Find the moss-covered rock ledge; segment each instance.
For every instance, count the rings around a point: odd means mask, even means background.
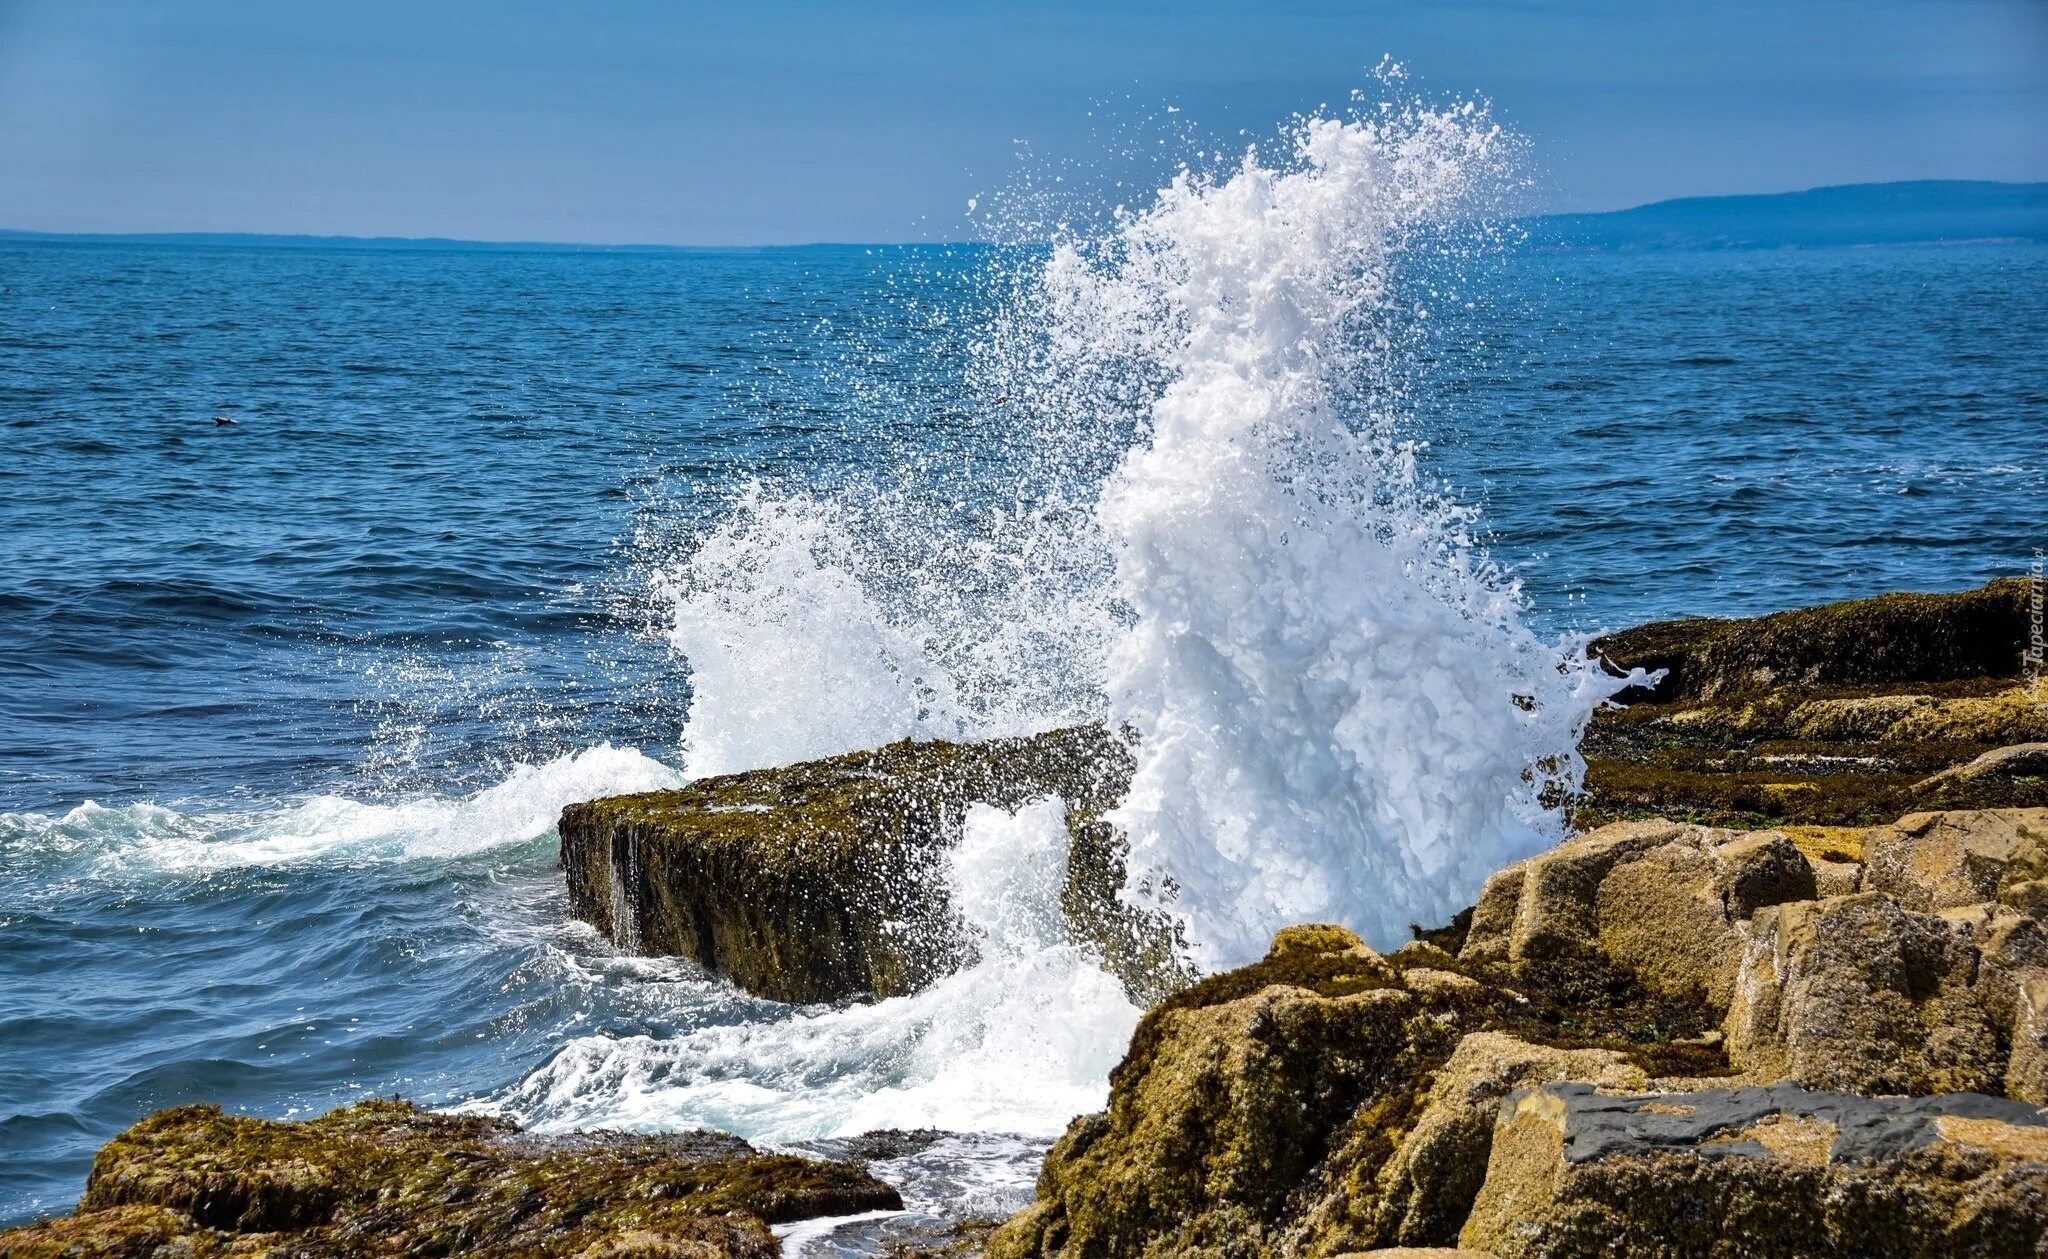
[[[15,1259],[208,1259],[216,1257],[473,1256],[479,1259],[771,1259],[780,1254],[770,1224],[902,1206],[897,1192],[854,1165],[761,1153],[737,1138],[707,1132],[654,1137],[606,1133],[542,1139],[490,1118],[430,1114],[401,1101],[371,1101],[302,1124],[230,1116],[211,1106],[186,1106],[158,1112],[117,1136],[98,1155],[76,1214],[0,1233],[0,1256]]]
[[[1975,590],[1949,594],[1892,594],[1741,620],[1701,618],[1651,624],[1596,640],[1591,649],[1617,667],[1666,671],[1656,686],[1623,695],[1623,705],[1597,714],[1581,747],[1588,761],[1587,796],[1575,805],[1582,828],[1631,817],[1663,816],[1724,826],[1882,824],[1915,810],[2048,805],[2048,691],[2023,674],[2031,613],[2028,581],[2006,578]]]
[[[1125,789],[1133,768],[1129,750],[1098,726],[974,744],[913,740],[814,762],[703,779],[683,789],[611,798],[570,806],[560,818],[561,854],[573,911],[626,949],[693,958],[754,993],[797,1003],[905,994],[958,967],[973,947],[951,909],[942,862],[971,804],[1013,810],[1034,799],[1055,795],[1066,803],[1071,844],[1063,904],[1072,936],[1093,946],[1137,995],[1152,997],[1175,984],[1166,936],[1116,902],[1124,867],[1115,836],[1097,819]]]

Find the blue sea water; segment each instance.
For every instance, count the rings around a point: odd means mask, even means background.
[[[967,466],[1001,444],[1001,413],[965,376],[987,255],[939,248],[625,254],[0,243],[0,1224],[68,1207],[99,1143],[149,1109],[199,1099],[269,1115],[313,1112],[370,1093],[449,1104],[512,1086],[576,1036],[658,1037],[777,1014],[678,963],[625,958],[567,919],[549,826],[563,800],[671,780],[690,689],[666,643],[649,561],[754,476],[824,484],[944,451]],[[1676,613],[1748,613],[1892,589],[1957,589],[2023,570],[2048,539],[2048,249],[2017,246],[1659,254],[1512,253],[1471,269],[1429,304],[1437,330],[1416,353],[1411,397],[1426,468],[1483,510],[1494,553],[1521,573],[1536,622],[1548,629],[1615,627]]]

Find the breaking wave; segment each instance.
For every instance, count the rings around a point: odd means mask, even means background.
[[[162,873],[195,873],[320,861],[377,861],[454,858],[530,841],[553,831],[564,805],[593,797],[672,787],[683,781],[677,771],[637,751],[604,744],[538,764],[516,764],[499,783],[462,799],[428,797],[397,803],[368,802],[337,795],[317,795],[283,807],[249,811],[185,812],[149,802],[108,809],[90,800],[62,814],[0,813],[0,853],[9,865],[49,872],[54,866],[87,876]]]
[[[1402,382],[1429,312],[1401,277],[1467,242],[1505,172],[1509,142],[1481,107],[1365,109],[1296,121],[1282,142],[1209,173],[1185,168],[1143,208],[1118,210],[1101,229],[1056,231],[1039,249],[995,254],[989,287],[1001,293],[967,376],[992,417],[957,440],[984,472],[971,500],[912,460],[897,484],[835,494],[750,492],[663,577],[695,693],[684,740],[687,769],[701,774],[799,759],[908,736],[977,737],[1100,719],[1134,736],[1137,778],[1114,819],[1132,843],[1128,898],[1177,915],[1198,965],[1218,969],[1256,958],[1277,926],[1307,920],[1343,922],[1383,946],[1469,902],[1487,873],[1562,834],[1555,797],[1578,783],[1577,734],[1613,685],[1572,641],[1545,641],[1524,626],[1519,586],[1486,556],[1474,513],[1431,484],[1419,467]]]

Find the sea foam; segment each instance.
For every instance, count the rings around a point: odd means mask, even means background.
[[[711,1126],[770,1141],[793,1141],[895,1126],[1055,1136],[1075,1114],[1101,1107],[1108,1078],[1140,1016],[1117,982],[1066,939],[1057,897],[1068,842],[1063,805],[1046,799],[1009,814],[982,805],[970,809],[948,870],[949,890],[978,938],[976,963],[911,995],[841,1007],[775,1008],[777,1016],[687,1030],[671,1037],[591,1035],[571,1040],[548,1063],[505,1092],[472,1105],[548,1131],[598,1127],[659,1130],[682,1123]]]
[[[1064,231],[998,277],[1007,293],[979,346],[971,380],[1008,407],[969,438],[990,450],[990,512],[952,511],[914,483],[862,498],[749,494],[673,573],[674,644],[689,660],[695,693],[685,736],[693,774],[796,759],[911,735],[966,738],[1096,719],[1133,736],[1137,778],[1112,820],[1131,841],[1127,899],[1176,915],[1198,966],[1221,969],[1257,957],[1278,926],[1306,920],[1343,922],[1383,948],[1469,903],[1488,872],[1561,836],[1556,800],[1583,772],[1574,744],[1592,710],[1616,687],[1574,641],[1544,641],[1524,626],[1519,586],[1486,556],[1475,517],[1421,472],[1402,381],[1426,311],[1399,278],[1484,213],[1510,145],[1480,107],[1373,109],[1297,120],[1283,143],[1208,174],[1185,169],[1140,209],[1119,210],[1102,229]]]
[[[465,797],[424,796],[392,803],[325,793],[267,810],[190,812],[146,802],[111,808],[89,801],[62,814],[0,813],[0,858],[15,853],[24,867],[65,868],[90,877],[180,874],[309,863],[449,859],[532,841],[553,831],[563,806],[589,798],[677,786],[683,778],[676,770],[636,750],[603,744],[536,764],[514,764],[498,783]]]

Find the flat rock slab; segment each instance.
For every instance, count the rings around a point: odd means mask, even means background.
[[[1770,1157],[1779,1154],[1752,1134],[1766,1123],[1810,1124],[1831,1132],[1824,1159],[1836,1163],[1884,1159],[1943,1141],[1945,1129],[1958,1132],[1963,1124],[1981,1121],[2012,1127],[2011,1144],[2032,1146],[2048,1157],[2048,1112],[2027,1103],[1971,1093],[1879,1098],[1809,1090],[1795,1083],[1671,1094],[1607,1095],[1589,1083],[1559,1083],[1540,1090],[1561,1107],[1562,1155],[1567,1162],[1580,1163],[1619,1156],[1684,1151],[1703,1158]],[[1507,1098],[1502,1113],[1511,1115],[1539,1092],[1525,1089]]]
[[[1623,705],[1596,713],[1580,749],[1587,758],[1586,797],[1576,807],[1581,827],[1653,815],[1740,829],[1782,824],[1873,825],[1916,810],[2048,806],[2048,779],[2033,745],[2048,743],[2048,697],[2023,674],[2031,612],[2027,580],[2003,579],[1974,590],[1948,594],[1892,594],[1745,619],[1700,618],[1644,625],[1594,641],[1590,650],[1618,670],[1663,671],[1657,682],[1624,692]]]
[[[1169,937],[1121,905],[1115,894],[1123,881],[1122,848],[1100,820],[1130,780],[1129,749],[1100,727],[1081,727],[1035,736],[975,743],[901,741],[873,751],[701,780],[681,789],[571,804],[560,818],[561,856],[573,912],[630,952],[691,958],[757,995],[800,1004],[903,995],[959,968],[972,957],[972,940],[950,905],[944,861],[972,804],[1014,810],[1035,799],[1055,796],[1065,803],[1069,843],[1062,906],[1070,938],[1095,949],[1135,995],[1148,998],[1178,983]]]
[[[1979,1095],[1879,1099],[1812,1091],[1797,1086],[1605,1095],[1590,1085],[1565,1083],[1518,1091],[1502,1104],[1483,1186],[1460,1235],[1460,1243],[1504,1258],[1629,1255],[1770,1256],[2036,1256],[2048,1242],[2048,1116],[2035,1106]]]

